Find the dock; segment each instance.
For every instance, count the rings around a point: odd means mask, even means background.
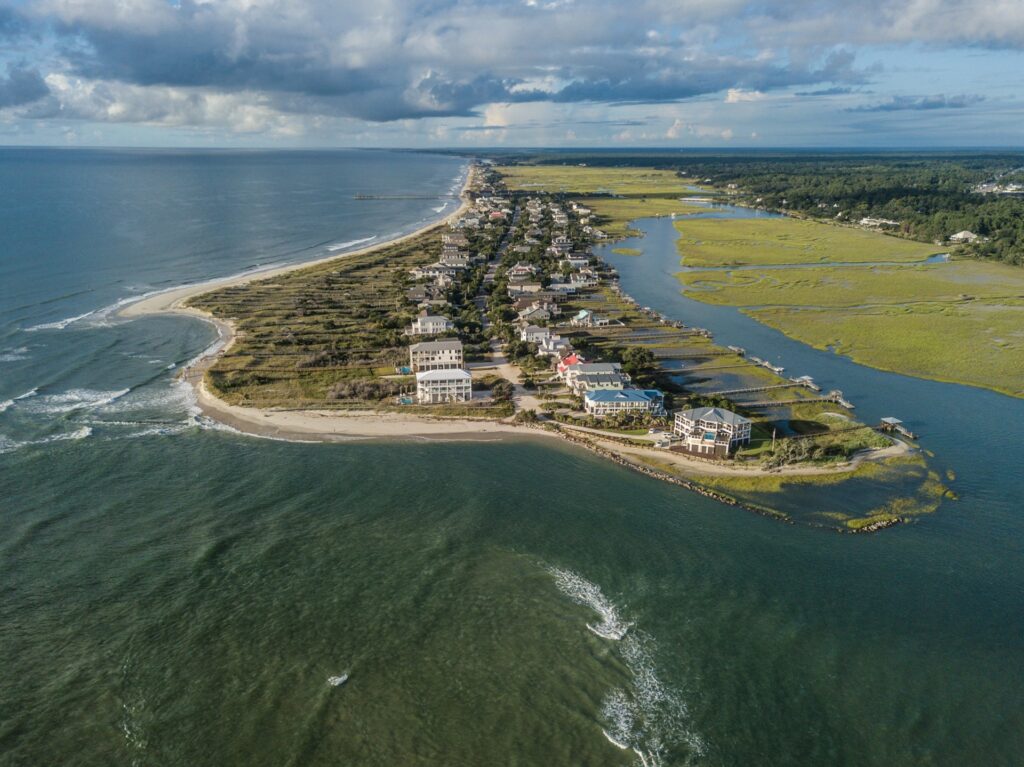
[[[883,432],[894,432],[913,440],[918,439],[916,435],[906,427],[900,419],[893,417],[884,417],[877,428]]]

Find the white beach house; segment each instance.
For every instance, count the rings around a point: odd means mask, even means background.
[[[472,380],[471,375],[468,371],[460,369],[438,369],[417,373],[417,401],[421,404],[433,404],[470,401],[472,397]]]
[[[452,321],[445,317],[441,316],[427,314],[416,317],[411,326],[407,331],[408,335],[431,335],[438,334],[450,331],[455,327]]]

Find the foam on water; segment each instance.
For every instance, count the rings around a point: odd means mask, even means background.
[[[630,624],[620,618],[616,605],[606,598],[598,586],[574,572],[558,568],[549,568],[559,589],[577,604],[588,606],[599,614],[602,620],[598,625],[587,624],[587,628],[597,635],[610,640],[621,640],[629,630]]]
[[[326,250],[333,252],[350,248],[354,246],[369,242],[376,239],[375,235],[366,237],[335,244],[327,246]]]
[[[72,324],[82,320],[90,316],[94,312],[90,311],[79,315],[52,322],[43,323],[24,328],[25,332],[33,332],[45,330],[62,330]]]
[[[109,404],[129,393],[130,389],[103,391],[80,388],[52,394],[38,395],[30,405],[24,406],[27,411],[35,413],[48,414],[60,414],[69,413],[80,410],[92,410]]]
[[[68,441],[75,441],[85,439],[91,436],[93,432],[92,428],[87,425],[70,432],[52,435],[33,440],[15,441],[0,434],[0,454],[12,452],[27,447],[36,446],[40,446],[57,442]]]
[[[0,352],[0,362],[11,362],[23,360],[28,357],[28,347],[17,347],[19,348],[7,349]]]
[[[343,685],[348,681],[349,677],[348,673],[346,672],[339,675],[335,676],[328,677],[327,682],[330,686],[335,687]]]
[[[558,568],[549,568],[559,589],[576,603],[590,607],[603,617],[600,626],[586,625],[597,636],[615,641],[617,651],[630,673],[631,682],[628,689],[614,689],[607,694],[602,703],[601,718],[604,723],[602,732],[608,741],[620,749],[633,751],[642,767],[656,767],[663,764],[671,749],[673,758],[677,758],[679,749],[683,748],[686,753],[685,763],[690,763],[707,753],[704,741],[693,729],[686,701],[681,691],[672,688],[660,678],[656,665],[656,643],[652,636],[640,630],[627,631],[634,625],[620,616],[620,609],[605,596],[598,585],[571,571]]]
[[[38,389],[34,388],[27,392],[7,400],[0,402],[0,414],[20,401],[27,399],[36,395]]]

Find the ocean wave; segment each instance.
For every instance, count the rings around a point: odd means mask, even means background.
[[[0,352],[0,362],[11,362],[23,360],[28,357],[28,347],[20,347],[12,349],[6,349]]]
[[[34,396],[37,394],[38,389],[34,388],[27,392],[7,400],[0,402],[0,414],[13,406],[18,402]]]
[[[333,252],[346,249],[358,245],[369,242],[376,239],[376,235],[371,236],[344,242],[327,246],[326,250]]]
[[[90,410],[107,405],[128,394],[131,389],[113,390],[106,391],[77,388],[58,393],[35,396],[33,402],[25,406],[26,410],[33,413],[50,414],[60,414],[69,413],[80,410]]]
[[[629,630],[631,624],[621,619],[617,606],[606,598],[598,586],[574,572],[558,568],[550,568],[549,572],[553,575],[556,585],[562,592],[576,603],[590,607],[602,618],[601,623],[595,625],[587,623],[587,628],[597,635],[610,640],[621,640]]]
[[[603,732],[610,741],[621,748],[631,748],[644,767],[655,767],[664,763],[670,751],[676,756],[681,748],[686,751],[689,762],[706,754],[706,745],[703,739],[693,728],[688,705],[682,692],[669,686],[660,678],[655,661],[655,640],[643,631],[634,631],[619,646],[621,656],[630,672],[631,684],[629,690],[615,689],[603,699],[601,716],[606,724]]]
[[[670,752],[674,760],[685,750],[686,764],[706,754],[705,741],[694,731],[687,703],[682,691],[669,686],[661,679],[656,664],[656,643],[652,636],[634,627],[620,615],[620,609],[605,596],[599,586],[573,571],[551,567],[549,571],[560,591],[577,604],[588,606],[602,617],[600,625],[587,624],[587,628],[599,636],[616,641],[615,648],[629,672],[630,683],[627,689],[616,688],[603,698],[601,711],[602,731],[607,740],[618,748],[632,751],[641,767],[657,767],[664,764]]]
[[[94,311],[90,311],[79,315],[52,322],[43,323],[24,328],[25,332],[34,332],[46,330],[61,330],[92,315]]]
[[[32,440],[15,441],[0,434],[0,454],[12,452],[27,447],[38,446],[70,440],[75,441],[85,439],[91,436],[93,432],[92,426],[84,426],[73,431],[44,437]]]

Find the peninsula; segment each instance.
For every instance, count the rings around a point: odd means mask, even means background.
[[[692,183],[673,172],[640,168],[584,169],[530,176],[521,169],[473,164],[456,212],[409,235],[339,256],[177,289],[147,298],[124,309],[124,316],[174,312],[203,319],[216,325],[220,339],[181,374],[196,389],[198,404],[206,416],[248,433],[297,440],[415,439],[486,440],[525,437],[558,438],[653,476],[764,514],[790,519],[766,497],[788,484],[834,484],[867,477],[894,484],[891,496],[855,514],[824,509],[807,522],[840,530],[875,530],[935,509],[946,490],[913,445],[855,420],[841,392],[824,392],[807,376],[791,376],[741,349],[717,347],[707,330],[687,326],[636,304],[621,288],[616,271],[594,253],[593,246],[630,234],[629,221],[643,216],[688,214],[700,209],[685,198]],[[716,392],[696,393],[682,381],[693,375],[722,381]]]

